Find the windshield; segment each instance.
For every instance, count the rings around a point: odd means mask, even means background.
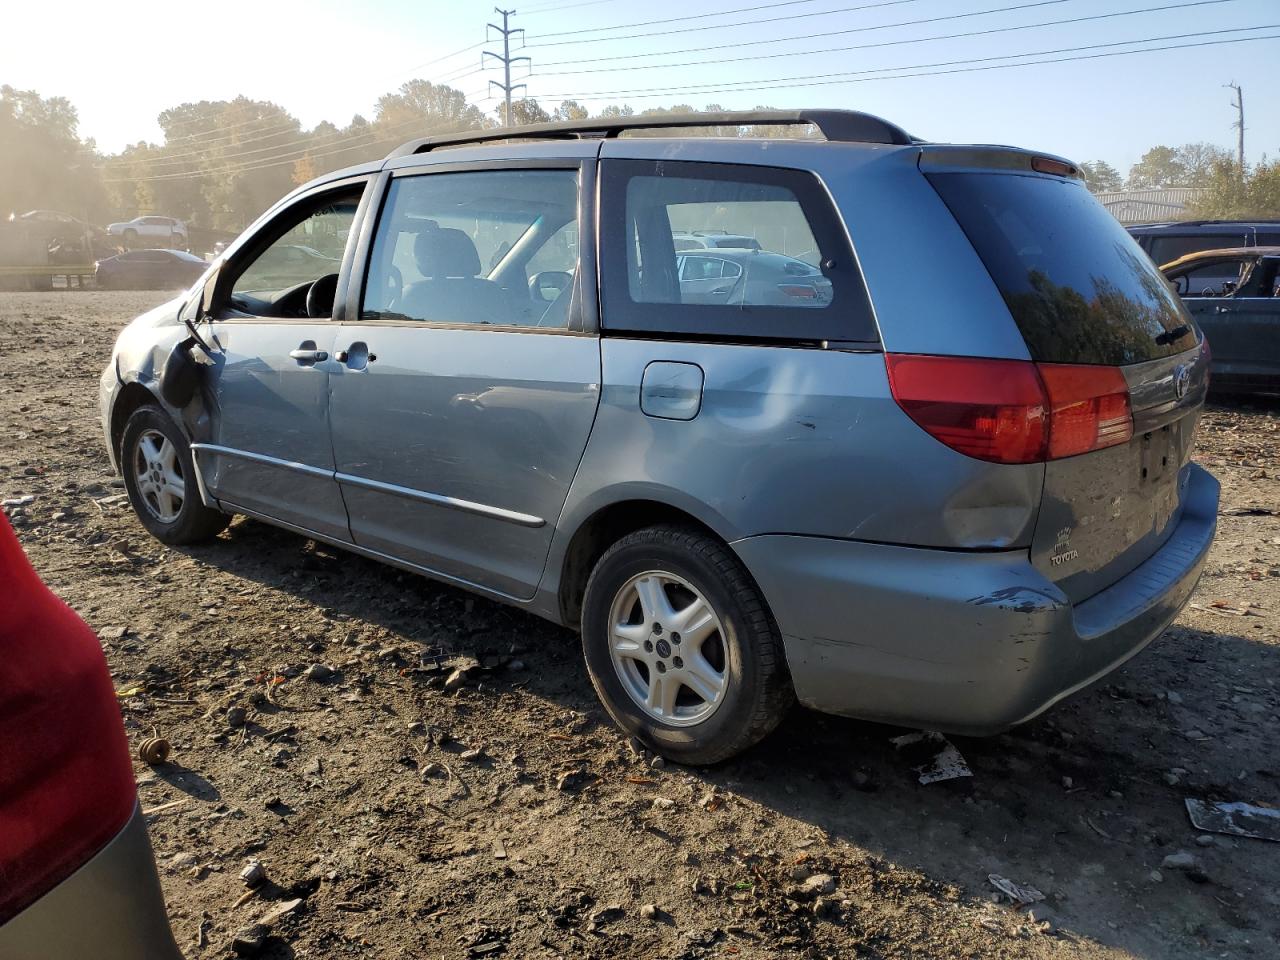
[[[1197,343],[1189,314],[1151,261],[1108,211],[1079,183],[1034,176],[999,174],[945,173],[928,176],[967,235],[997,285],[1035,361],[1126,365],[1181,353]]]

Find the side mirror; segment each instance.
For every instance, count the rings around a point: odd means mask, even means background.
[[[532,299],[546,303],[552,303],[562,295],[564,291],[570,288],[573,282],[573,274],[563,271],[544,271],[535,275],[529,283]]]

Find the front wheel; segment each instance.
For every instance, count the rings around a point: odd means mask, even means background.
[[[230,516],[204,506],[200,499],[195,478],[195,468],[190,447],[183,433],[168,415],[155,406],[142,406],[130,417],[123,434],[120,460],[127,493],[137,516],[150,533],[163,543],[174,545],[192,544],[215,536],[230,523]]]
[[[586,662],[599,698],[617,723],[651,749],[675,761],[690,764],[718,763],[746,749],[775,729],[793,700],[793,693],[778,632],[757,586],[736,556],[721,542],[694,529],[662,526],[640,530],[621,539],[602,556],[591,575],[584,600],[582,638]]]

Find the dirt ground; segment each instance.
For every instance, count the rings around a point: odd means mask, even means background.
[[[112,480],[98,422],[96,382],[118,328],[162,294],[61,292],[0,295],[0,499],[35,495],[12,520],[40,574],[101,634],[133,745],[156,730],[174,743],[170,763],[137,771],[170,910],[179,943],[189,958],[228,957],[234,933],[294,898],[303,902],[273,925],[261,957],[575,957],[1268,958],[1280,955],[1280,843],[1197,834],[1182,805],[1186,796],[1280,805],[1280,688],[1280,405],[1212,405],[1203,419],[1197,456],[1224,484],[1218,539],[1193,605],[1161,639],[1119,672],[1025,727],[991,740],[955,740],[974,777],[923,786],[890,738],[903,731],[795,710],[773,737],[741,758],[710,770],[661,766],[632,751],[595,702],[573,634],[509,609],[241,518],[211,545],[170,551],[143,533]],[[991,873],[1044,891],[1033,915],[992,899]],[[467,687],[446,692],[443,679],[462,656],[479,660]],[[269,880],[246,900],[240,873],[250,859],[261,861]],[[799,884],[808,872],[831,875],[836,891],[815,898]],[[1195,859],[1182,869],[1161,864],[1181,850]],[[334,670],[323,682],[305,675],[318,662]]]

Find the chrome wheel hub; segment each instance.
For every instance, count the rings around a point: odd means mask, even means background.
[[[611,658],[620,681],[631,699],[650,717],[670,726],[689,726],[706,721],[723,701],[727,685],[727,649],[720,619],[708,601],[687,580],[665,571],[650,571],[632,577],[620,588],[611,606],[609,623]]]
[[[144,506],[154,517],[166,523],[176,521],[180,512],[185,498],[185,484],[177,449],[171,441],[157,430],[147,430],[139,438],[135,448],[133,470],[138,492]]]

